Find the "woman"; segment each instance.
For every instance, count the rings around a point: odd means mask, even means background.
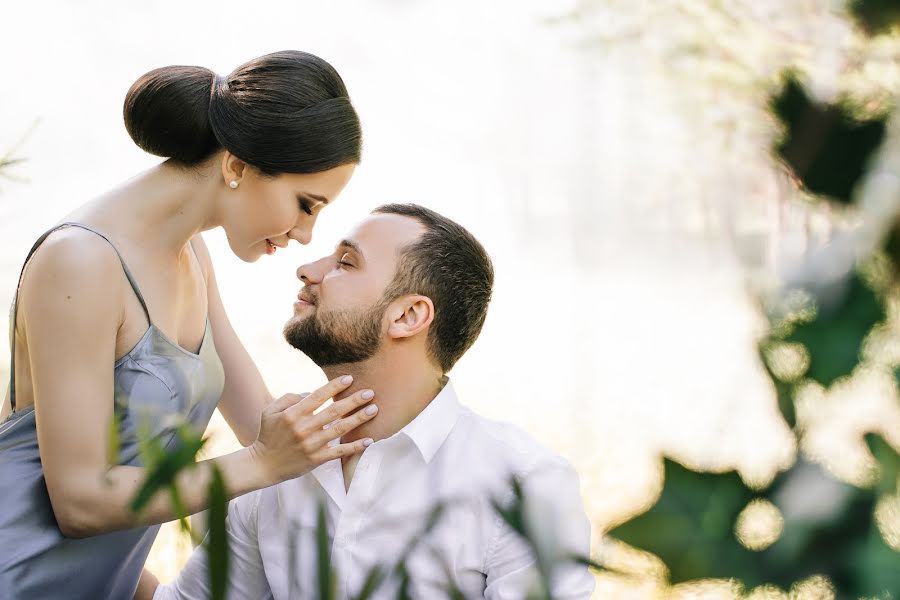
[[[359,122],[340,77],[327,62],[306,53],[285,50],[249,61],[224,78],[200,67],[165,67],[142,76],[128,92],[123,113],[129,134],[142,149],[169,159],[82,207],[38,239],[26,262],[11,313],[11,383],[0,418],[0,598],[131,598],[159,524],[177,516],[167,494],[159,493],[138,517],[128,507],[145,476],[137,450],[139,431],[172,449],[177,443],[173,425],[182,421],[202,433],[217,405],[245,448],[182,473],[177,483],[188,513],[204,510],[212,462],[223,472],[230,498],[300,475],[329,460],[362,451],[372,440],[328,447],[328,442],[373,417],[358,408],[371,401],[372,391],[358,390],[315,416],[312,412],[330,397],[351,392],[352,381],[335,380],[304,398],[290,393],[274,401],[227,319],[201,231],[223,227],[234,254],[249,263],[286,246],[291,239],[306,245],[318,215],[343,189],[360,159],[361,137]],[[119,432],[119,454],[112,467],[108,463],[109,432],[114,419]],[[326,431],[323,424],[341,418]]]

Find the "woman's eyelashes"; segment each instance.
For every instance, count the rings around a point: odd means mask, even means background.
[[[312,208],[309,202],[303,199],[299,198],[298,199],[299,206],[302,211],[311,216],[313,212]]]

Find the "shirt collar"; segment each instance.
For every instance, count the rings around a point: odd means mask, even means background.
[[[457,398],[452,382],[448,379],[444,387],[418,416],[388,440],[404,435],[409,438],[417,448],[425,462],[429,464],[454,427],[463,409]],[[345,495],[343,475],[340,459],[334,459],[323,464],[312,470],[313,475],[339,506],[343,506]],[[329,447],[340,443],[339,438],[328,443]]]
[[[436,453],[447,438],[457,421],[462,409],[452,384],[448,379],[442,390],[438,394],[415,419],[400,430],[398,434],[407,436],[417,447],[426,463],[430,463]]]

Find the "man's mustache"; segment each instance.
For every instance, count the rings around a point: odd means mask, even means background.
[[[303,287],[298,295],[300,299],[311,304],[316,305],[319,299],[318,293],[311,288],[307,287]]]

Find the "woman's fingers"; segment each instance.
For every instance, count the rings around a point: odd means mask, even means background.
[[[375,393],[371,390],[361,390],[333,403],[316,414],[315,410],[328,400],[346,390],[352,383],[352,377],[345,376],[336,379],[308,395],[287,394],[269,404],[261,416],[260,433],[252,446],[266,477],[276,482],[302,475],[317,466],[334,458],[359,453],[372,443],[371,439],[358,440],[351,443],[328,446],[329,442],[347,433],[375,416],[377,409],[374,405],[358,410],[372,401]],[[327,424],[331,424],[327,430],[322,428]]]
[[[349,387],[353,381],[353,377],[348,375],[331,380],[323,386],[306,396],[301,402],[296,405],[296,410],[304,414],[310,415],[324,403]]]
[[[378,409],[376,405],[371,405],[345,418],[338,419],[332,423],[325,424],[321,430],[309,436],[308,440],[315,445],[325,445],[332,440],[339,438],[343,436],[357,427],[370,420],[377,414]]]
[[[325,402],[351,385],[353,380],[352,376],[347,375],[332,380],[320,388],[311,393],[297,394],[287,394],[277,399],[269,405],[271,412],[281,412],[297,405],[301,412],[305,414],[310,414]]]
[[[340,418],[348,414],[363,405],[371,401],[374,397],[374,391],[366,389],[358,391],[350,396],[335,402],[330,406],[310,418],[309,425],[313,430],[318,430],[327,424]]]
[[[306,397],[301,394],[292,394],[288,393],[272,401],[266,408],[266,409],[272,413],[282,412],[284,410],[294,405]]]
[[[364,439],[355,441],[350,443],[340,444],[326,448],[321,454],[317,456],[319,464],[323,464],[334,459],[349,456],[363,452],[373,441],[370,437]]]

